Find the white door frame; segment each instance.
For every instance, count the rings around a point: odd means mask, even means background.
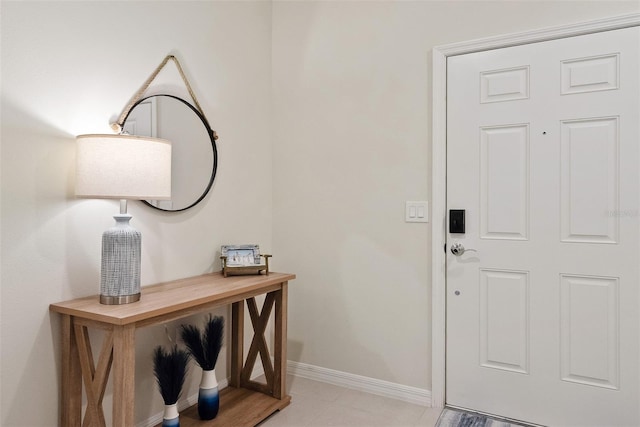
[[[446,319],[446,254],[443,249],[446,242],[446,147],[447,102],[446,97],[447,73],[447,57],[482,51],[557,39],[636,26],[640,26],[640,13],[636,13],[592,21],[481,39],[435,47],[432,53],[432,124],[432,291],[432,373],[431,398],[433,407],[443,407],[445,403]]]

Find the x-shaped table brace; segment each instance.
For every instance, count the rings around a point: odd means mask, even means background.
[[[230,386],[242,387],[258,391],[280,399],[285,389],[286,367],[286,361],[283,356],[286,352],[286,342],[282,341],[286,334],[286,300],[287,287],[280,290],[270,292],[266,295],[261,311],[259,311],[254,297],[247,299],[247,306],[251,321],[254,335],[246,359],[243,365],[243,345],[244,305],[242,301],[233,304],[232,309],[233,326],[232,361]],[[274,362],[272,363],[265,334],[269,319],[275,306],[274,357]],[[251,380],[251,376],[259,354],[264,370],[266,384]]]
[[[113,355],[113,330],[107,330],[104,339],[97,366],[95,366],[89,338],[87,326],[74,324],[76,342],[77,340],[82,376],[85,387],[87,399],[87,408],[83,422],[83,426],[106,426],[102,403],[103,398],[112,363]]]

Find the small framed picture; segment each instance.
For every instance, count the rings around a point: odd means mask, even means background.
[[[260,254],[259,245],[249,244],[244,245],[225,245],[221,246],[221,256],[226,257],[226,265],[230,267],[239,266],[245,266],[260,265]]]

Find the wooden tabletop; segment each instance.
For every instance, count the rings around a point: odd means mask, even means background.
[[[119,305],[108,305],[100,304],[98,295],[53,304],[49,305],[51,311],[115,325],[126,325],[139,322],[149,322],[162,317],[187,310],[195,312],[198,308],[231,303],[268,292],[279,289],[283,283],[296,278],[294,274],[272,272],[267,275],[235,276],[225,278],[218,272],[142,287],[141,292],[141,299],[134,303]]]

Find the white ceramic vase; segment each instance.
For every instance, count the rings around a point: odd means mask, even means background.
[[[177,403],[169,405],[165,405],[163,417],[162,427],[179,427],[180,423],[179,422],[179,415],[177,407]]]
[[[217,415],[219,410],[219,395],[218,384],[215,372],[215,369],[211,370],[203,370],[199,391],[198,400],[198,413],[201,419],[206,420],[214,419]]]

